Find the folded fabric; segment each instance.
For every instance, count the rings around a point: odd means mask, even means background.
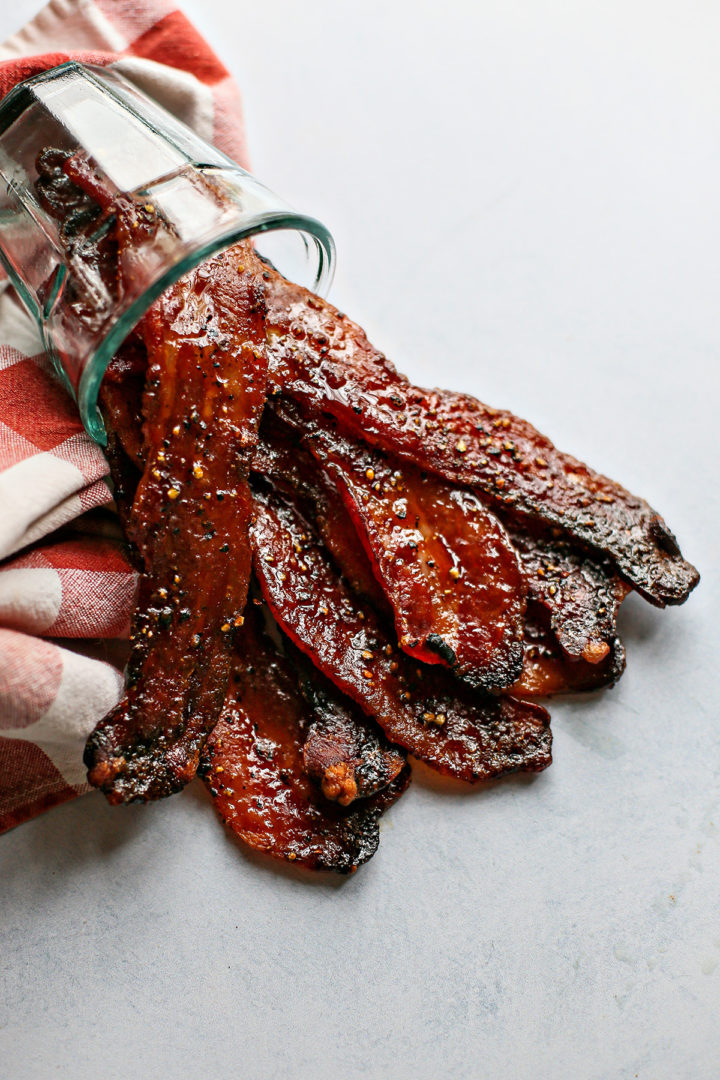
[[[113,503],[103,451],[84,432],[76,407],[55,376],[34,325],[5,279],[0,285],[0,832],[87,790],[82,754],[87,734],[122,695],[122,668],[137,579],[123,552],[119,531],[105,508]],[[247,161],[239,93],[228,72],[185,16],[163,0],[54,0],[0,48],[0,98],[21,80],[71,58],[114,67],[244,166]]]

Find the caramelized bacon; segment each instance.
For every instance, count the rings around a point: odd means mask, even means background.
[[[69,239],[68,254],[71,261],[76,259],[81,263],[96,262],[98,269],[111,296],[115,299],[123,295],[126,282],[132,281],[138,272],[143,273],[143,265],[151,249],[160,249],[167,243],[170,225],[153,204],[132,194],[111,189],[106,178],[99,172],[91,159],[81,154],[69,154],[61,168],[69,181],[100,209],[98,217]]]
[[[538,530],[530,531],[510,524],[508,528],[514,546],[519,556],[530,600],[536,601],[548,610],[551,618],[551,628],[559,644],[568,656],[595,664],[603,662],[613,649],[617,637],[616,624],[619,607],[631,588],[615,572],[609,560],[589,556],[567,541]]]
[[[68,175],[68,165],[74,155],[69,151],[46,147],[38,156],[36,163],[37,177],[35,184],[36,195],[41,206],[49,215],[60,223],[66,242],[82,229],[95,224],[101,213],[99,203]]]
[[[625,650],[619,638],[615,637],[609,645],[606,655],[601,659],[592,663],[582,659],[572,659],[564,652],[550,626],[550,615],[540,604],[529,602],[525,623],[525,656],[522,674],[509,692],[520,697],[540,697],[596,690],[614,685],[625,669]]]
[[[268,273],[268,322],[271,383],[274,391],[296,401],[307,418],[331,413],[345,433],[482,494],[505,509],[560,528],[580,542],[611,557],[622,575],[650,601],[660,605],[682,603],[698,581],[697,571],[682,559],[676,540],[658,514],[648,504],[559,450],[533,427],[507,411],[492,409],[464,393],[416,389],[371,345],[360,328],[327,303],[276,275]]]
[[[300,656],[292,659],[298,671],[301,691],[309,709],[302,752],[305,772],[319,784],[325,797],[346,806],[355,800],[371,796],[389,786],[405,767],[405,754],[390,744],[379,727],[361,712],[353,702],[339,693],[332,684]]]
[[[107,369],[99,390],[99,402],[107,432],[112,434],[119,440],[126,455],[139,470],[144,468],[144,453],[142,423],[142,403],[147,367],[147,354],[144,346],[134,334],[131,343],[126,342],[112,360]]]
[[[117,301],[121,288],[119,260],[117,215],[112,211],[112,196],[102,185],[88,161],[69,151],[46,147],[38,156],[36,163],[38,175],[35,188],[39,203],[47,213],[59,223],[59,239],[64,248],[68,263],[74,270],[65,283],[63,296],[80,322],[90,320],[97,316],[94,307],[99,297],[93,293],[91,305],[84,287],[90,269],[96,287],[99,278],[106,293],[106,307]],[[143,221],[148,215],[141,210]]]
[[[130,377],[123,383],[114,383],[107,379],[103,382],[99,396],[99,401],[107,432],[112,432],[130,461],[142,471],[143,465],[143,443],[141,413],[141,406],[144,383],[144,378]]]
[[[313,869],[349,873],[373,856],[379,841],[378,818],[404,792],[410,777],[407,765],[383,791],[346,809],[324,798],[304,772],[303,751],[306,706],[286,663],[266,637],[258,635],[250,619],[238,639],[229,693],[222,715],[205,746],[199,770],[223,822],[248,846]]]
[[[107,445],[104,451],[110,466],[114,500],[125,538],[129,538],[132,528],[132,507],[142,473],[127,454],[119,436],[113,429],[109,429]],[[142,572],[143,568],[142,560],[136,548],[130,544],[126,544],[128,557],[138,571]]]
[[[516,680],[522,668],[522,623],[525,606],[525,590],[516,554],[503,527],[472,492],[449,485],[440,478],[388,458],[384,453],[342,437],[332,426],[306,428],[305,440],[343,499],[383,589],[392,606],[399,642],[403,650],[426,663],[449,665],[471,685],[490,690],[508,686]]]
[[[308,520],[278,495],[256,491],[256,519],[252,529],[255,571],[272,614],[285,633],[339,689],[377,720],[390,740],[442,772],[471,782],[518,770],[539,771],[551,764],[548,714],[537,706],[508,697],[496,698],[472,692],[439,667],[420,665],[394,647],[375,612],[361,602],[336,572]]]
[[[247,478],[265,394],[265,362],[262,350],[264,306],[255,277],[242,267],[247,255],[240,245],[226,256],[215,258],[187,275],[155,304],[141,325],[149,359],[144,405],[144,470],[132,506],[129,534],[143,569],[139,604],[133,624],[133,646],[126,696],[92,732],[84,754],[90,783],[102,789],[111,802],[149,800],[180,790],[195,774],[199,752],[223,705],[227,684],[233,627],[239,625],[246,597],[250,568],[249,528],[252,504]]]
[[[280,422],[270,409],[266,409],[261,430],[261,440],[253,462],[253,472],[260,476],[270,477],[276,487],[299,499],[310,514],[322,540],[343,575],[358,595],[369,601],[379,611],[390,614],[391,610],[357,534],[353,520],[338,497],[337,489],[321,473],[318,467],[288,426]]]
[[[410,781],[406,750],[445,774],[473,782],[518,770],[540,771],[551,763],[549,715],[525,698],[611,686],[624,668],[625,654],[615,628],[617,610],[631,585],[655,604],[682,603],[699,579],[660,517],[644,502],[557,449],[526,422],[460,393],[420,390],[409,383],[344,315],[261,264],[248,245],[238,245],[189,274],[158,301],[109,368],[101,393],[116,501],[141,579],[126,697],[94,730],[84,751],[89,780],[114,802],[155,799],[178,790],[199,770],[225,823],[249,846],[314,869],[351,872],[376,851],[379,817]],[[72,152],[46,149],[38,158],[37,198],[56,220],[73,274],[66,297],[78,319],[94,318],[84,274],[111,311],[144,258],[168,239],[167,224],[152,204],[109,190],[89,160]],[[242,627],[252,555],[266,604],[289,639],[282,655],[260,628],[255,607]],[[275,408],[267,410],[259,447],[258,428],[266,394],[268,362]],[[393,616],[403,652],[385,626]],[[252,468],[255,503],[247,480]],[[208,183],[208,197],[223,197]]]

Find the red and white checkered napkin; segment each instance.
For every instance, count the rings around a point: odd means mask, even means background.
[[[110,516],[98,509],[111,502],[107,461],[84,431],[74,404],[54,376],[34,326],[5,281],[0,286],[0,832],[88,789],[81,756],[86,738],[98,720],[117,702],[122,690],[122,654],[137,584]],[[115,67],[241,164],[247,164],[239,93],[229,74],[187,19],[166,0],[54,0],[26,27],[0,47],[0,98],[20,80],[71,58]]]

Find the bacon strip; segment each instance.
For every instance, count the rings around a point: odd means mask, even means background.
[[[590,556],[565,540],[539,530],[531,531],[510,523],[508,529],[514,546],[519,556],[529,599],[542,605],[550,615],[552,630],[559,644],[569,657],[595,664],[603,662],[613,649],[617,636],[616,622],[620,605],[630,591],[630,586],[616,574],[610,561]]]
[[[374,854],[379,842],[378,818],[407,788],[410,772],[406,765],[389,786],[371,799],[355,802],[349,810],[325,799],[306,775],[303,766],[303,744],[306,707],[287,664],[265,636],[258,635],[250,619],[237,643],[232,684],[223,713],[205,746],[199,771],[209,790],[220,818],[240,839],[253,848],[312,869],[351,873]]]
[[[571,659],[560,646],[550,624],[550,614],[540,605],[530,601],[526,615],[525,630],[525,655],[523,671],[517,682],[510,688],[510,692],[520,697],[540,697],[596,690],[614,685],[623,673],[625,666],[625,650],[618,636],[613,639],[604,658],[592,663],[582,659]]]
[[[102,789],[111,803],[154,799],[177,791],[194,776],[201,748],[222,707],[228,681],[233,628],[240,623],[246,598],[251,561],[248,533],[253,505],[247,478],[265,394],[266,365],[262,349],[265,306],[254,275],[242,267],[247,255],[240,246],[188,274],[155,304],[141,326],[149,359],[144,405],[144,470],[131,508],[129,533],[143,570],[138,608],[133,623],[133,646],[125,698],[98,725],[87,742],[85,757],[90,783]]]
[[[472,692],[438,666],[421,666],[396,648],[373,610],[361,602],[336,572],[308,520],[274,491],[270,497],[256,489],[256,519],[252,529],[255,571],[268,606],[281,628],[333,683],[379,723],[390,740],[442,772],[473,783],[517,770],[539,771],[551,764],[549,715],[537,706],[508,697],[496,698]]]
[[[451,667],[471,685],[490,691],[513,684],[522,669],[522,642],[525,589],[516,554],[502,525],[472,492],[457,487],[342,436],[330,426],[306,428],[304,439],[343,499],[383,589],[392,606],[400,647],[423,662]]]
[[[277,275],[268,273],[268,323],[272,391],[292,399],[308,418],[330,413],[338,422],[342,431],[458,484],[471,487],[507,511],[560,527],[577,541],[611,557],[622,575],[647,599],[660,606],[682,603],[698,582],[697,570],[682,559],[676,540],[658,514],[647,503],[558,449],[529,424],[508,412],[489,408],[470,396],[448,391],[424,390],[412,386],[368,341],[363,331],[332,306]]]
[[[139,469],[143,469],[142,403],[144,377],[130,376],[123,380],[114,381],[106,376],[100,388],[99,401],[109,439],[111,433],[118,441],[129,460]]]
[[[112,433],[120,442],[126,455],[139,470],[144,469],[144,452],[142,422],[142,404],[147,368],[147,354],[144,344],[134,333],[132,337],[123,344],[108,366],[99,390],[99,403],[108,434]]]
[[[369,601],[379,611],[391,615],[391,609],[376,577],[369,559],[358,537],[354,523],[339,497],[336,488],[321,472],[290,427],[280,422],[270,409],[266,409],[261,430],[261,440],[253,462],[253,473],[271,478],[274,486],[300,501],[311,516],[321,538],[340,571],[358,595]]]
[[[355,800],[369,797],[388,787],[403,770],[406,759],[402,751],[390,744],[380,728],[351,701],[342,695],[311,665],[299,655],[292,659],[299,674],[300,689],[309,708],[302,753],[305,773],[319,784],[325,797],[346,806]]]
[[[417,594],[406,596],[403,591],[405,567],[426,583],[425,602],[440,620],[456,617],[456,635],[461,636],[475,621],[492,633],[497,613],[475,607],[477,592],[464,590],[447,591],[447,581],[438,580],[436,552],[422,554],[422,547],[439,532],[441,553],[448,538],[467,536],[468,524],[462,511],[478,506],[472,493],[448,486],[444,481],[397,462],[382,453],[339,436],[330,421],[303,424],[292,406],[284,402],[279,410],[284,422],[268,409],[262,428],[263,437],[253,469],[314,504],[313,516],[324,543],[354,589],[384,613],[389,609],[384,595],[391,595],[399,637],[409,633],[404,627],[423,614]],[[570,657],[600,664],[615,649],[617,613],[630,588],[616,573],[609,559],[589,555],[552,531],[509,518],[503,552],[513,560],[502,567],[498,578],[549,609],[555,638]],[[399,525],[420,520],[437,491],[443,501],[458,499],[440,530],[425,528],[414,555],[396,549],[406,530]],[[488,552],[482,547],[470,547],[471,563],[480,564],[476,574],[480,587]],[[302,447],[307,444],[329,472],[325,480]],[[338,506],[337,492],[344,494],[355,521]],[[407,516],[394,523],[397,508]],[[517,577],[517,557],[522,571],[522,584]],[[427,663],[439,658],[418,654]],[[481,507],[482,513],[492,521],[490,512]],[[470,528],[467,546],[475,539]],[[379,594],[378,579],[386,592]],[[368,547],[374,563],[364,554]]]

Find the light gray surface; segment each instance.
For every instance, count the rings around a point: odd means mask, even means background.
[[[632,597],[622,621],[629,652],[628,673],[615,691],[553,706],[556,763],[542,776],[467,794],[420,779],[385,822],[378,856],[349,882],[314,882],[241,853],[225,836],[198,790],[153,807],[112,810],[93,795],[0,838],[0,1074],[10,1080],[208,1076],[311,1080],[429,1080],[436,1077],[709,1080],[718,1076],[720,985],[717,632],[717,478],[720,113],[717,7],[702,2],[372,3],[188,0],[185,5],[243,83],[255,169],[272,187],[335,229],[341,263],[333,295],[418,382],[464,388],[525,415],[563,446],[647,497],[661,510],[704,577],[686,608],[659,613]],[[38,5],[21,0],[2,13],[2,38]]]

